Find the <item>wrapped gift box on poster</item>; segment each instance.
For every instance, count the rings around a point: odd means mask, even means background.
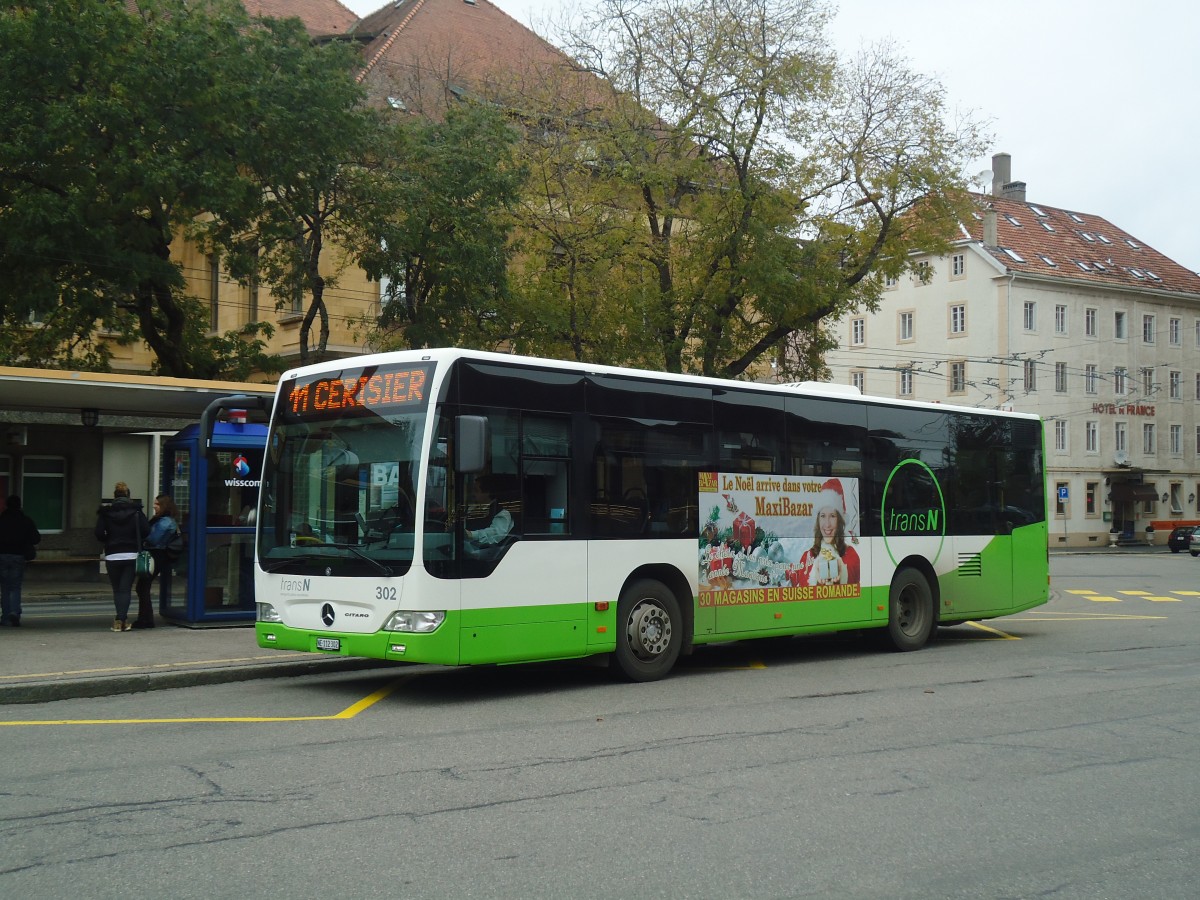
[[[748,548],[753,544],[756,530],[755,522],[753,518],[748,516],[745,512],[741,512],[735,519],[733,523],[733,532],[735,536],[744,548]]]

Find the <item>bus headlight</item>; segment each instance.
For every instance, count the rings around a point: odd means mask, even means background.
[[[400,632],[421,633],[433,632],[441,625],[445,618],[445,611],[397,611],[390,616],[383,626],[383,630]]]
[[[264,602],[256,602],[256,618],[258,622],[281,623],[282,619],[281,615],[277,612],[272,604]]]

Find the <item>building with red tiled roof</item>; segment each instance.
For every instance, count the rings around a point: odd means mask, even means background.
[[[870,394],[1036,413],[1044,417],[1051,542],[1069,546],[1106,545],[1115,526],[1122,541],[1145,540],[1148,525],[1161,532],[1177,524],[1200,523],[1200,276],[1099,215],[1026,200],[1026,184],[1012,180],[1009,154],[994,156],[992,193],[978,196],[978,209],[949,255],[914,259],[915,273],[887,283],[878,312],[857,312],[831,324],[840,348],[826,357],[835,381],[854,383]]]
[[[341,34],[349,30],[358,20],[358,16],[337,0],[242,0],[242,5],[251,16],[282,19],[289,18],[299,18],[304,24],[308,32],[314,36],[319,35]]]

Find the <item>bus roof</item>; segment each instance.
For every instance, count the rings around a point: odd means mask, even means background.
[[[464,358],[510,365],[522,365],[571,371],[718,387],[757,390],[762,392],[859,401],[877,405],[983,414],[1040,421],[1041,417],[1037,414],[942,403],[938,401],[919,401],[865,394],[850,385],[810,381],[787,383],[745,381],[569,361],[450,347],[444,348],[394,351],[341,358],[285,371],[280,377],[280,383],[298,377],[333,371],[341,368],[423,361],[447,364]]]

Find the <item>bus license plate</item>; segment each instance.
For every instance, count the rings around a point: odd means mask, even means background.
[[[316,648],[319,650],[325,650],[340,651],[340,639],[328,638],[316,638]]]

